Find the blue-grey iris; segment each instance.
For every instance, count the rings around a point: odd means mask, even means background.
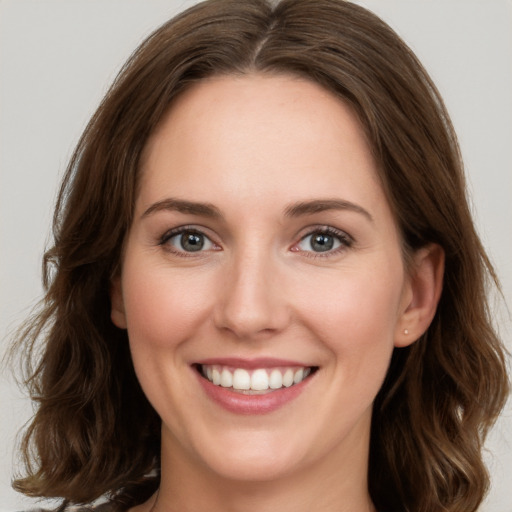
[[[204,240],[204,236],[196,233],[182,233],[180,241],[182,246],[185,251],[191,252],[200,251],[203,247],[205,242]]]
[[[334,237],[330,235],[323,233],[319,233],[312,236],[311,241],[311,246],[314,251],[319,252],[323,252],[328,251],[332,249],[334,245]]]

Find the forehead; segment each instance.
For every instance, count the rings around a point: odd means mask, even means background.
[[[350,107],[340,98],[312,81],[292,75],[281,74],[253,73],[255,74],[218,76],[203,80],[191,86],[178,96],[148,142],[145,155],[149,153],[162,137],[175,138],[185,134],[188,128],[199,133],[206,122],[208,132],[213,136],[229,134],[230,140],[236,141],[235,136],[237,132],[241,137],[248,132],[261,137],[254,139],[253,144],[257,146],[259,141],[266,142],[272,134],[279,138],[283,129],[295,138],[302,135],[310,140],[316,128],[319,138],[330,134],[321,129],[335,127],[344,131],[342,139],[338,139],[337,143],[344,146],[343,151],[350,150],[351,143],[365,140],[364,130]],[[210,120],[215,119],[215,131],[211,130]],[[282,137],[279,143],[284,143]]]
[[[217,77],[199,82],[182,94],[173,105],[146,145],[142,166],[141,197],[143,202],[160,199],[159,195],[170,192],[174,196],[193,194],[195,200],[212,202],[212,197],[225,198],[228,191],[235,192],[238,199],[250,202],[259,199],[268,200],[268,196],[285,199],[286,195],[298,195],[293,200],[308,200],[307,196],[352,195],[358,190],[359,200],[374,201],[382,194],[374,161],[361,124],[349,106],[319,85],[304,79],[291,76],[255,75]]]

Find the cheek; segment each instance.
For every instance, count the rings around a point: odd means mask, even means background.
[[[127,327],[131,343],[134,347],[141,344],[146,348],[164,349],[177,344],[182,340],[186,340],[189,334],[206,320],[213,294],[210,290],[209,279],[205,276],[196,275],[192,272],[175,272],[157,265],[153,268],[147,265],[139,266],[134,262],[126,261],[123,282],[123,293],[127,322]]]
[[[122,285],[128,335],[132,359],[137,377],[147,397],[157,412],[179,431],[181,418],[177,413],[180,409],[179,405],[190,390],[184,386],[183,372],[189,372],[186,355],[187,348],[191,341],[203,336],[198,336],[209,316],[207,312],[211,306],[208,298],[214,296],[209,290],[205,276],[201,276],[197,273],[177,272],[164,265],[137,258],[133,254],[124,261]]]
[[[380,381],[385,375],[393,348],[396,325],[398,320],[402,295],[403,274],[401,260],[395,265],[386,266],[386,271],[374,272],[375,267],[369,266],[370,271],[362,270],[341,273],[334,275],[328,281],[328,286],[311,283],[310,292],[301,308],[304,313],[304,321],[330,351],[334,360],[343,365],[343,376],[356,379],[373,375]]]
[[[401,276],[389,277],[355,272],[351,273],[344,273],[341,277],[334,276],[329,280],[328,285],[310,286],[304,309],[310,310],[312,318],[316,318],[330,330],[334,329],[342,333],[356,337],[360,337],[366,332],[378,331],[384,335],[392,333],[398,317],[401,294]]]

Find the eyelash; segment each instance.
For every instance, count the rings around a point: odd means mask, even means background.
[[[305,256],[311,258],[326,258],[340,253],[349,248],[353,245],[354,241],[352,237],[346,233],[330,226],[316,226],[312,228],[304,235],[300,238],[299,242],[295,243],[292,250],[309,237],[316,235],[328,235],[338,240],[339,246],[334,249],[324,251],[326,252],[312,251],[300,251]],[[300,250],[295,249],[297,253]]]
[[[317,226],[311,228],[306,234],[301,237],[299,241],[294,244],[291,249],[294,252],[300,252],[305,256],[311,258],[326,258],[337,254],[349,248],[353,245],[354,240],[346,233],[330,226]],[[169,242],[173,238],[186,233],[199,235],[205,239],[215,247],[220,247],[215,243],[205,233],[193,226],[182,226],[170,230],[164,233],[159,240],[158,244],[173,254],[182,257],[196,257],[203,253],[202,247],[197,251],[175,250]],[[313,251],[301,250],[296,248],[309,237],[314,235],[326,235],[335,238],[339,243],[338,247],[324,251]]]
[[[171,253],[180,257],[196,257],[205,251],[200,250],[198,251],[193,251],[177,250],[169,243],[172,238],[185,234],[194,234],[202,237],[214,246],[218,247],[216,243],[211,240],[205,233],[193,226],[183,226],[169,230],[164,233],[160,239],[158,244]]]

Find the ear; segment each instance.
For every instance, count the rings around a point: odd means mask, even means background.
[[[118,327],[122,329],[126,329],[127,325],[122,290],[121,277],[119,276],[112,279],[110,285],[111,316],[112,323]]]
[[[442,291],[445,257],[444,251],[438,244],[431,244],[418,250],[413,256],[403,296],[402,312],[396,327],[395,342],[395,347],[404,347],[413,343],[426,331],[433,320]]]

